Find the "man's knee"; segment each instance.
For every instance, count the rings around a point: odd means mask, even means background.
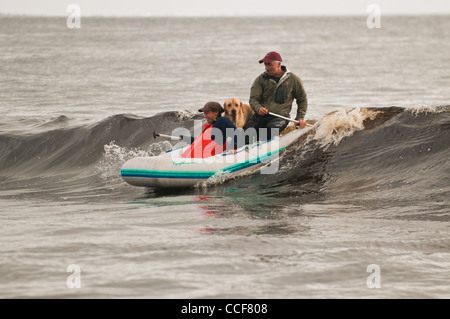
[[[285,128],[286,128],[289,123],[287,120],[279,119],[275,119],[271,121],[270,121],[267,126],[268,128],[272,128],[277,129],[280,134]]]
[[[283,119],[281,119],[277,118],[272,120],[268,123],[267,127],[272,128],[276,128],[281,129],[279,128],[284,128],[288,125],[288,121]]]
[[[243,128],[245,130],[249,128],[257,128],[259,125],[259,121],[260,123],[258,116],[255,114],[253,114],[246,123]]]

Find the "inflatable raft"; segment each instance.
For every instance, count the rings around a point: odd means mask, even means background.
[[[135,186],[166,188],[189,187],[208,180],[217,176],[221,176],[231,174],[235,175],[255,169],[261,166],[261,174],[268,174],[275,173],[278,169],[278,154],[309,130],[307,129],[298,129],[264,142],[257,142],[253,144],[245,146],[237,150],[236,155],[231,152],[227,152],[206,158],[182,158],[181,156],[188,146],[181,147],[170,150],[160,155],[152,157],[136,157],[125,162],[121,170],[121,176],[128,183]]]

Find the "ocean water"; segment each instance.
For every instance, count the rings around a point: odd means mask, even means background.
[[[450,163],[450,21],[449,16],[383,17],[380,29],[368,29],[365,17],[239,18],[81,18],[81,29],[67,29],[66,18],[42,18],[0,16],[0,237],[0,298],[421,298],[450,298]],[[257,61],[272,49],[281,52],[286,66],[303,80],[310,105],[306,116],[315,126],[280,158],[279,170],[273,175],[248,174],[231,179],[218,179],[195,187],[176,191],[134,187],[121,180],[120,169],[124,161],[135,156],[154,156],[171,148],[173,142],[152,136],[153,131],[169,134],[178,127],[191,129],[201,117],[196,110],[212,99],[221,103],[231,96],[247,102],[252,82],[264,69]]]

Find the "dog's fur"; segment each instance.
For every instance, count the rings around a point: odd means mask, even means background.
[[[254,113],[254,112],[250,105],[241,103],[243,102],[236,98],[230,98],[225,101],[223,106],[225,111],[224,116],[231,120],[235,124],[237,128],[241,128],[245,125],[248,120]]]

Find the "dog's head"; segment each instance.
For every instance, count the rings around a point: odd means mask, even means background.
[[[241,109],[243,104],[242,101],[236,98],[230,98],[225,101],[224,106],[225,113],[233,117],[234,118],[239,110]]]

